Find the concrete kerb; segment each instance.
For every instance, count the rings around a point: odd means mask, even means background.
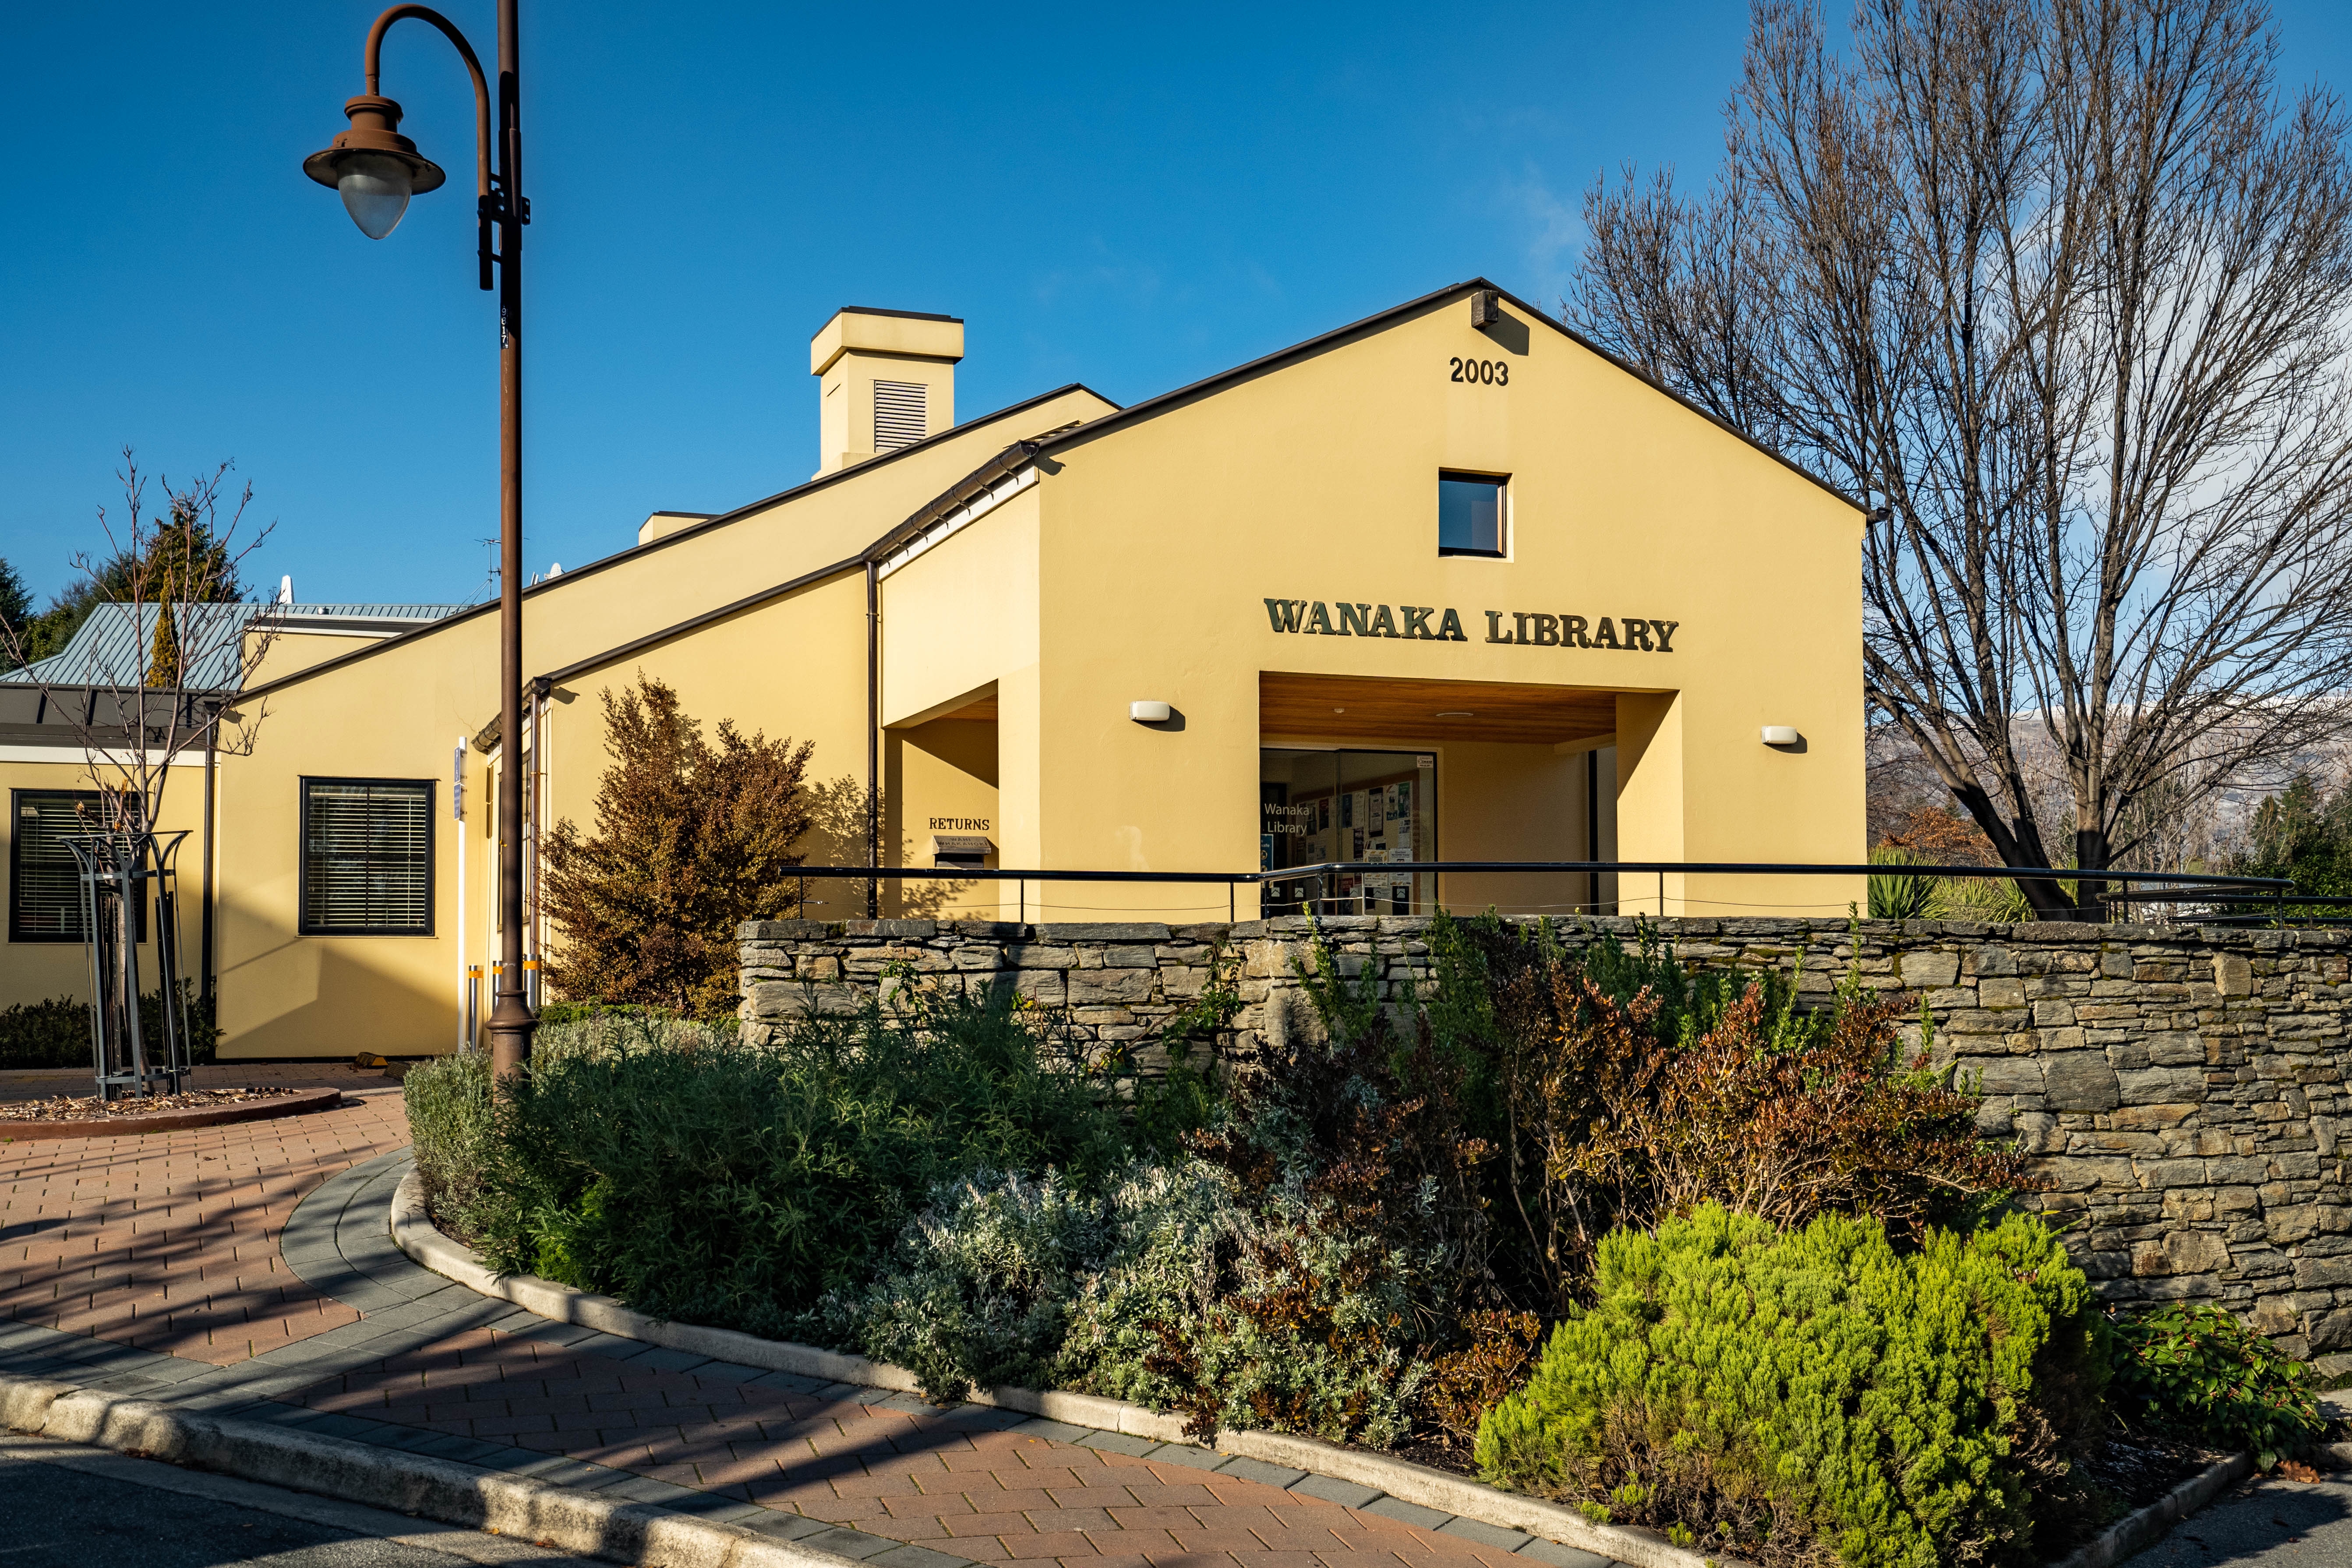
[[[2169,1494],[2124,1518],[2053,1568],[2111,1568],[2165,1537],[2175,1524],[2201,1510],[2226,1489],[2253,1472],[2252,1455],[2242,1453],[2221,1462],[2178,1486]]]
[[[628,1309],[615,1299],[579,1290],[535,1276],[499,1275],[484,1266],[471,1250],[440,1233],[425,1212],[420,1177],[411,1170],[393,1195],[391,1231],[401,1250],[427,1269],[487,1296],[506,1300],[539,1317],[717,1361],[855,1385],[919,1394],[920,1380],[905,1369],[857,1356],[709,1327],[665,1321]],[[1097,1430],[1122,1433],[1160,1443],[1185,1443],[1181,1419],[1123,1402],[1076,1394],[1004,1387],[972,1392],[969,1401]]]
[[[645,1568],[846,1568],[856,1559],[741,1529],[541,1481],[312,1433],[228,1418],[193,1415],[167,1405],[110,1395],[67,1384],[0,1375],[0,1421],[6,1428],[415,1515]]]
[[[1098,1432],[1160,1440],[1150,1458],[1233,1474],[1440,1531],[1470,1534],[1559,1568],[1583,1568],[1609,1560],[1636,1568],[1745,1568],[1737,1560],[1703,1557],[1645,1528],[1597,1525],[1573,1509],[1490,1487],[1465,1477],[1293,1434],[1244,1430],[1220,1432],[1212,1453],[1185,1439],[1178,1418],[1097,1396],[1004,1387],[975,1394],[971,1400]],[[919,1394],[919,1380],[907,1369],[841,1353],[720,1330],[659,1321],[618,1302],[535,1277],[495,1275],[467,1248],[439,1233],[424,1209],[421,1184],[412,1170],[394,1191],[391,1231],[402,1251],[432,1271],[544,1319],[743,1365],[904,1394]],[[2110,1527],[2053,1568],[2109,1568],[2150,1545],[2252,1471],[2252,1457],[2242,1454],[2220,1463]],[[2342,1458],[2352,1464],[2352,1444],[2345,1444]]]
[[[1366,1507],[1384,1497],[1465,1521],[1517,1533],[1517,1541],[1494,1541],[1517,1552],[1548,1543],[1639,1568],[1738,1568],[1732,1560],[1706,1557],[1669,1542],[1661,1532],[1594,1523],[1572,1509],[1507,1492],[1433,1468],[1287,1434],[1227,1430],[1217,1437],[1215,1468],[1291,1489],[1309,1476],[1367,1488]],[[919,1380],[907,1369],[837,1352],[726,1331],[659,1321],[605,1298],[531,1276],[499,1276],[433,1225],[424,1207],[421,1181],[412,1170],[394,1194],[391,1229],[402,1250],[425,1268],[483,1293],[553,1321],[724,1361],[837,1383],[919,1394]],[[1209,1458],[1182,1435],[1182,1419],[1116,1400],[1060,1392],[1001,1387],[971,1394],[971,1400],[1081,1428],[1150,1439]],[[1548,1562],[1553,1553],[1529,1553]]]

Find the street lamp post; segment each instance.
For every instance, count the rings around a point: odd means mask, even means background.
[[[510,1078],[529,1058],[536,1024],[525,989],[521,841],[525,773],[522,737],[520,380],[522,343],[521,284],[522,230],[530,216],[521,182],[517,0],[497,0],[498,64],[493,165],[493,100],[476,54],[457,27],[423,5],[395,5],[375,19],[362,52],[365,92],[344,105],[351,126],[303,163],[310,178],[337,189],[355,224],[371,238],[382,239],[396,226],[411,195],[437,188],[446,175],[398,132],[401,106],[379,93],[381,44],[391,25],[409,16],[428,23],[450,39],[470,73],[477,101],[478,249],[481,289],[490,289],[495,265],[499,298],[501,481],[500,486],[500,752],[498,880],[501,958],[488,1025],[493,1073]]]

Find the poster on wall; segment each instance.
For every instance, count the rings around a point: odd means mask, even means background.
[[[1270,833],[1261,834],[1261,870],[1265,871],[1276,868],[1275,863],[1275,850],[1276,836]]]

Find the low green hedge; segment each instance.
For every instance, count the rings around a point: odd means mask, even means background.
[[[0,1009],[0,1068],[89,1068],[92,1062],[89,1003],[68,995],[43,1001],[16,1004]],[[190,1061],[194,1064],[212,1061],[218,1035],[210,1004],[191,994],[186,1011],[191,1035]],[[141,998],[142,1026],[145,1039],[159,1041],[162,1028],[162,993],[158,990]]]
[[[2039,1561],[2034,1501],[2043,1479],[2065,1474],[2059,1448],[2095,1426],[2108,1353],[2087,1282],[2042,1222],[2018,1215],[1969,1237],[1933,1231],[1917,1252],[1898,1254],[1875,1221],[1827,1215],[1789,1233],[1710,1205],[1647,1233],[1616,1231],[1597,1249],[1596,1304],[1559,1325],[1529,1384],[1489,1410],[1477,1435],[1475,1459],[1488,1480],[1580,1502],[1590,1515],[1659,1526],[1682,1542],[1769,1558],[1825,1547],[1848,1567]]]
[[[784,1336],[826,1290],[858,1284],[936,1186],[974,1170],[1059,1171],[1091,1187],[1125,1164],[1129,1148],[1111,1087],[1074,1061],[1055,1060],[1049,1042],[1006,1006],[983,1006],[958,996],[839,1023],[812,1022],[782,1041],[751,1047],[724,1028],[653,1017],[593,1017],[541,1031],[530,1073],[492,1101],[482,1058],[454,1058],[411,1071],[406,1085],[411,1124],[436,1216],[468,1237],[496,1267],[614,1295],[656,1316]]]
[[[479,1051],[442,1057],[412,1067],[402,1082],[415,1156],[428,1210],[440,1228],[471,1242],[476,1237],[496,1146],[488,1056]],[[709,1022],[688,1019],[654,1009],[555,1003],[540,1011],[532,1059],[541,1070],[574,1058],[609,1058],[630,1050],[658,1049],[685,1050],[731,1044],[737,1036],[733,1021]]]

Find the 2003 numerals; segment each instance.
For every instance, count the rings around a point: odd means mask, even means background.
[[[1466,359],[1448,358],[1452,372],[1449,380],[1454,383],[1479,384],[1507,385],[1509,367],[1507,362]]]

